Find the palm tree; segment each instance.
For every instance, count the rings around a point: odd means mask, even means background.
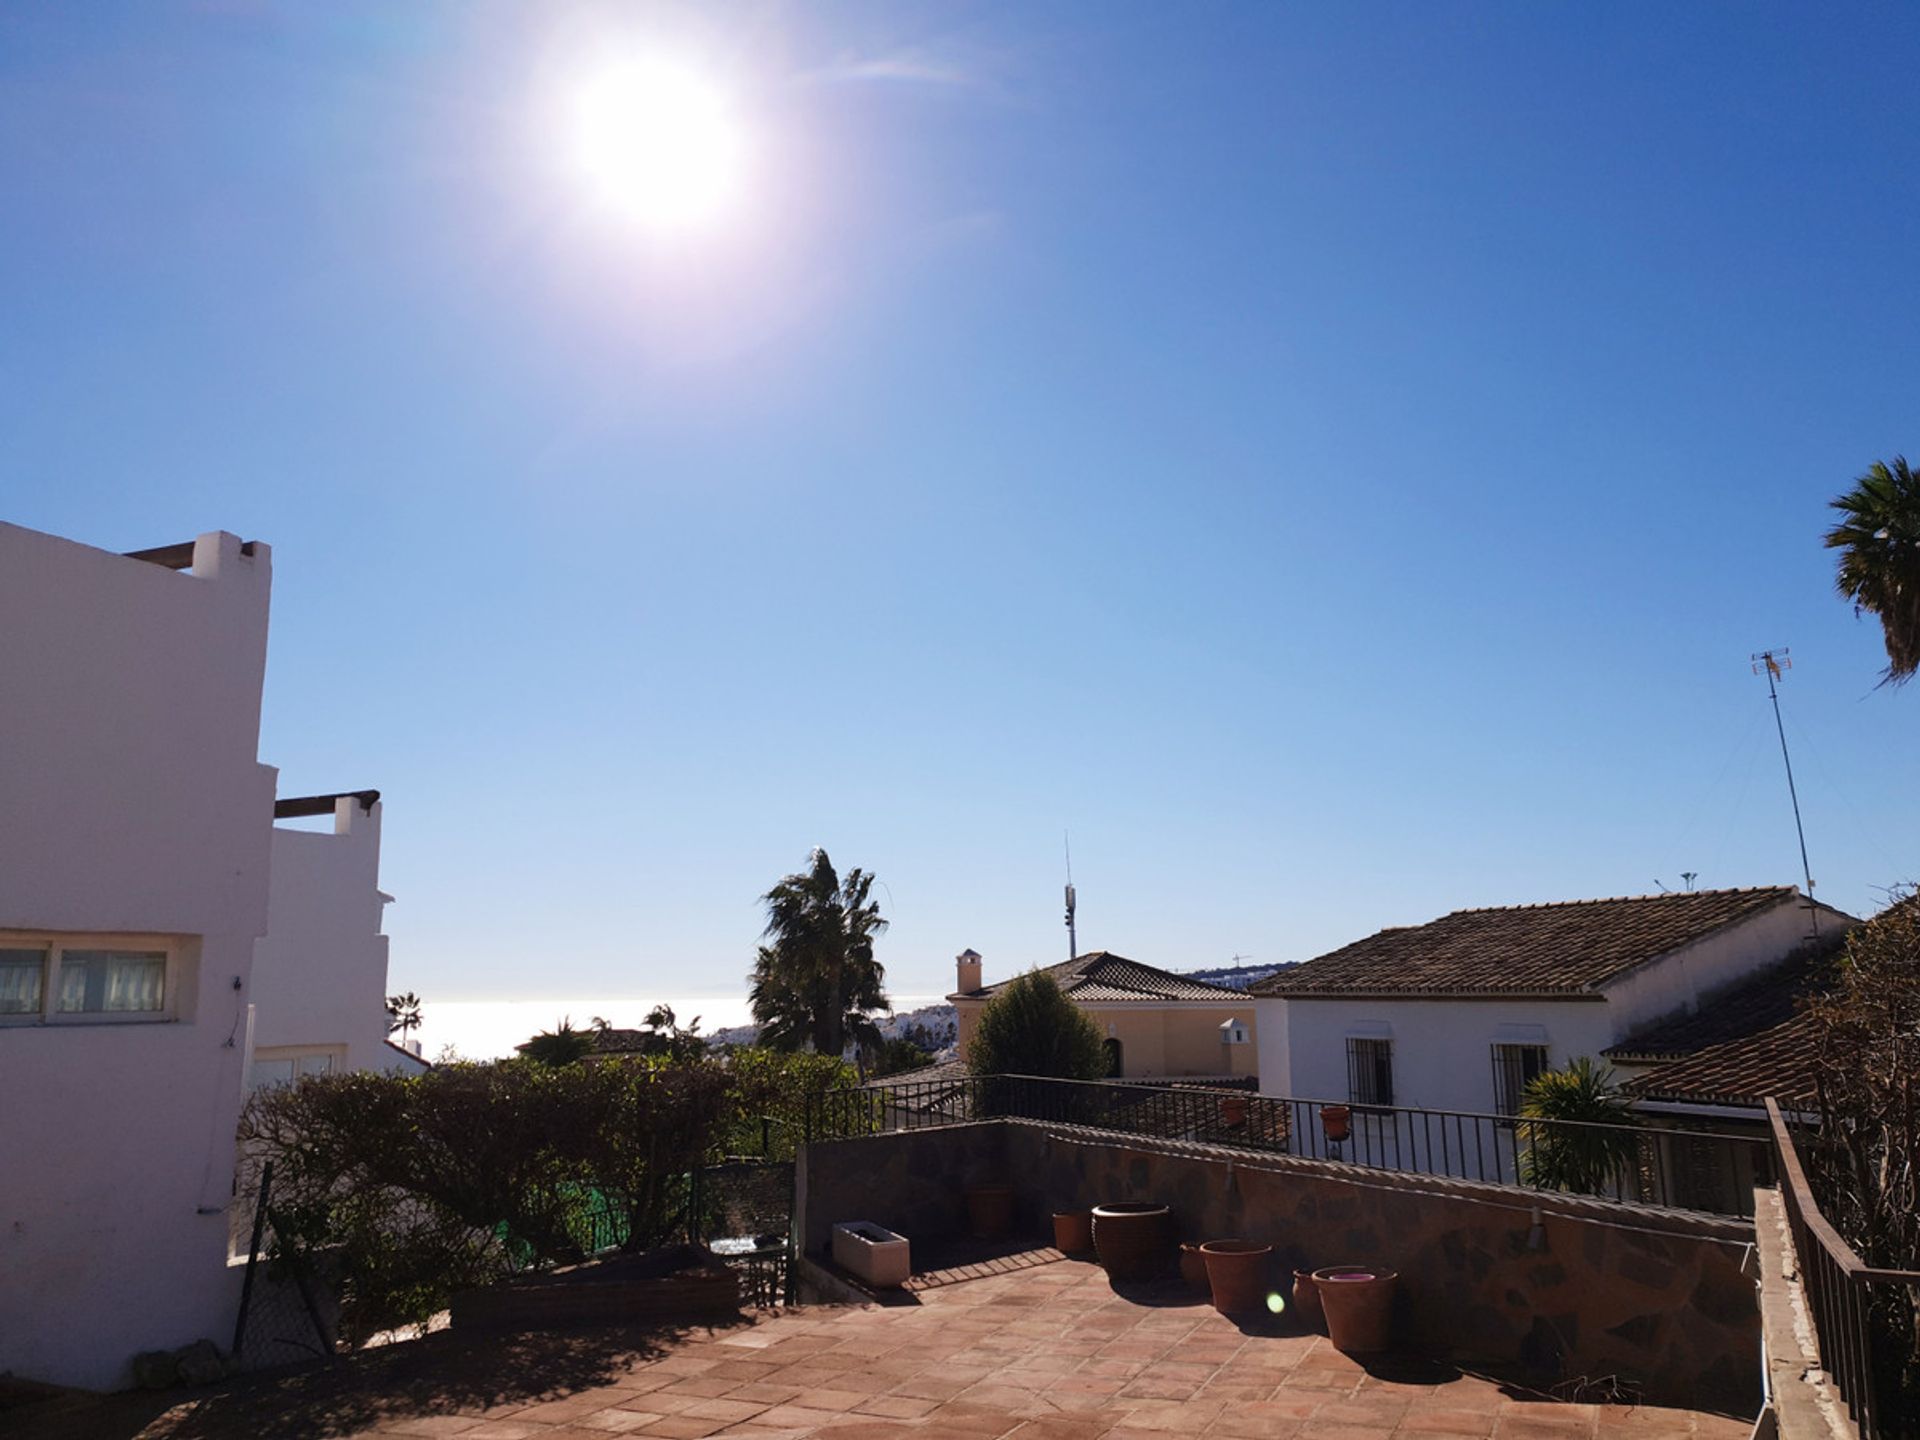
[[[1869,611],[1881,620],[1889,663],[1881,684],[1904,684],[1920,666],[1920,477],[1911,470],[1904,456],[1896,456],[1891,464],[1876,461],[1855,483],[1855,488],[1830,503],[1846,517],[1824,536],[1825,546],[1841,550],[1836,579],[1838,592],[1854,604],[1856,615]]]
[[[527,1059],[549,1067],[560,1068],[585,1059],[596,1047],[595,1030],[580,1031],[571,1026],[570,1018],[562,1018],[553,1031],[542,1031],[515,1049]]]
[[[809,1046],[818,1053],[841,1056],[850,1040],[864,1046],[878,1045],[881,1036],[869,1015],[891,1009],[883,989],[884,969],[874,956],[875,939],[888,927],[876,903],[868,899],[874,876],[856,867],[840,878],[824,849],[814,849],[807,871],[786,876],[761,898],[769,915],[751,979],[750,1000],[762,1043],[774,1049],[796,1050]]]
[[[1607,1194],[1629,1175],[1640,1154],[1634,1113],[1615,1087],[1612,1070],[1580,1056],[1566,1070],[1541,1073],[1527,1083],[1520,1108],[1525,1148],[1520,1155],[1520,1179],[1531,1186],[1592,1195]],[[1525,1125],[1526,1120],[1548,1123]]]
[[[422,1001],[413,991],[387,997],[386,1010],[388,1017],[387,1034],[400,1033],[403,1046],[410,1032],[422,1023]]]

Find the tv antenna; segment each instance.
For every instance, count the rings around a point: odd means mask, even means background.
[[[1076,925],[1076,892],[1072,881],[1071,866],[1070,835],[1063,831],[1065,849],[1067,881],[1065,887],[1065,923],[1069,938],[1069,962],[1078,956]]]
[[[1785,671],[1792,668],[1788,647],[1782,647],[1777,650],[1764,650],[1750,656],[1752,672],[1757,675],[1764,674],[1768,683],[1769,697],[1773,707],[1794,816],[1805,883],[1812,935],[1818,936],[1818,913],[1814,898],[1814,883],[1811,877],[1804,836],[1804,832],[1778,698],[1776,682],[1783,680]]]

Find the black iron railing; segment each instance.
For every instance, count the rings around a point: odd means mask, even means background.
[[[1222,1086],[1064,1080],[999,1074],[894,1083],[819,1095],[806,1111],[806,1139],[834,1139],[1008,1117],[1105,1131],[1342,1162],[1367,1167],[1593,1195],[1598,1197],[1733,1215],[1751,1215],[1751,1185],[1772,1173],[1766,1136],[1673,1129],[1654,1125],[1624,1126],[1268,1096]]]
[[[1823,1214],[1812,1191],[1792,1133],[1775,1101],[1766,1104],[1779,1178],[1779,1191],[1789,1224],[1800,1278],[1814,1323],[1822,1366],[1845,1400],[1863,1440],[1920,1435],[1920,1415],[1902,1399],[1895,1371],[1901,1364],[1891,1322],[1899,1306],[1911,1311],[1920,1292],[1920,1271],[1868,1267]]]

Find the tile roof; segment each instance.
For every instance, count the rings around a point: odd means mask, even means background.
[[[1469,996],[1592,996],[1601,984],[1645,962],[1798,897],[1795,886],[1704,891],[1456,911],[1425,925],[1387,929],[1251,986],[1251,994],[1296,998],[1350,995]]]
[[[1244,992],[1200,981],[1100,950],[1042,969],[1040,973],[1049,974],[1071,998],[1088,1002],[1134,1002],[1213,1001],[1228,1004],[1244,999]],[[987,999],[999,993],[1010,981],[1004,981],[961,994],[966,998]]]
[[[1823,992],[1831,982],[1845,935],[1838,932],[1800,947],[1781,964],[1707,1001],[1695,1012],[1642,1030],[1605,1052],[1610,1060],[1664,1058],[1668,1061],[1631,1078],[1623,1088],[1637,1099],[1758,1106],[1768,1095],[1784,1102],[1812,1102],[1816,1096],[1813,1026],[1801,1007],[1805,999]]]

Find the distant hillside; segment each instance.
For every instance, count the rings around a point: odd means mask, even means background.
[[[1295,968],[1299,962],[1288,962],[1280,964],[1222,967],[1181,972],[1189,978],[1238,990],[1245,990],[1253,984],[1279,972]]]
[[[936,1054],[943,1054],[953,1046],[956,1030],[956,1017],[953,1005],[939,1003],[877,1017],[877,1024],[882,1034],[890,1038],[906,1035],[910,1031],[920,1032],[916,1038],[931,1042]],[[758,1027],[752,1024],[718,1029],[708,1038],[715,1043],[749,1045],[758,1039]]]

